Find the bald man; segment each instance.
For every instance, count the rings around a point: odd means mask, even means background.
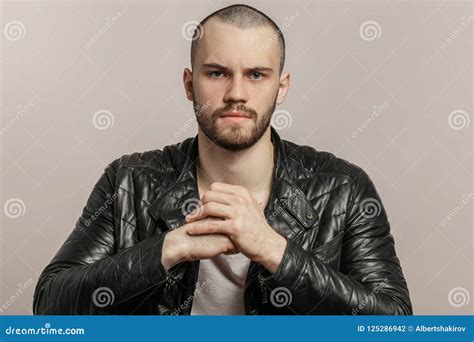
[[[73,232],[43,272],[36,288],[34,302],[34,314],[112,314],[213,315],[361,314],[404,315],[413,314],[409,294],[395,249],[386,212],[373,183],[361,168],[330,153],[282,140],[270,124],[276,106],[284,102],[290,85],[290,73],[284,73],[285,40],[277,25],[264,13],[247,5],[233,5],[210,14],[196,27],[191,47],[191,69],[184,69],[183,80],[186,98],[193,103],[198,126],[197,136],[163,148],[124,156],[109,164],[94,188]]]

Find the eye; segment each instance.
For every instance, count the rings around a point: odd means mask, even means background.
[[[211,77],[218,78],[223,75],[223,72],[221,71],[212,71],[207,74],[211,76]]]
[[[255,80],[258,80],[263,78],[266,76],[262,73],[256,71],[251,73],[251,78]]]

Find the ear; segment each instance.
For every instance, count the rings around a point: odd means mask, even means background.
[[[276,103],[278,105],[284,102],[285,98],[290,86],[290,73],[286,71],[280,78],[279,88]]]
[[[185,90],[187,99],[190,101],[193,101],[193,89],[192,72],[189,68],[185,68],[183,72],[183,83]]]

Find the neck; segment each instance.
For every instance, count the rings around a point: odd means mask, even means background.
[[[252,146],[246,149],[238,151],[228,151],[210,141],[208,137],[198,128],[198,150],[199,154],[197,174],[200,187],[205,192],[213,182],[220,182],[242,186],[256,194],[268,193],[270,190],[273,176],[274,160],[274,152],[273,145],[271,141],[271,132],[269,127],[258,142]]]

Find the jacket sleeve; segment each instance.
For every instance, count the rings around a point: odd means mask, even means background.
[[[412,309],[407,286],[395,251],[394,240],[390,232],[390,227],[384,207],[374,185],[367,174],[359,167],[360,174],[352,181],[350,198],[347,206],[345,228],[342,245],[341,266],[340,271],[331,268],[293,241],[289,240],[281,262],[276,272],[266,278],[266,284],[276,292],[279,286],[290,292],[290,308],[297,313],[301,314],[396,315],[412,315]]]
[[[159,298],[159,291],[175,272],[182,264],[177,265],[167,271],[161,263],[161,253],[165,234],[157,235],[140,242],[133,246],[119,251],[115,251],[115,238],[114,221],[121,218],[114,218],[113,202],[118,195],[114,188],[114,168],[112,163],[105,170],[93,189],[84,208],[81,216],[72,232],[53,259],[42,272],[36,287],[33,302],[33,314],[103,314],[132,313],[150,297]]]

